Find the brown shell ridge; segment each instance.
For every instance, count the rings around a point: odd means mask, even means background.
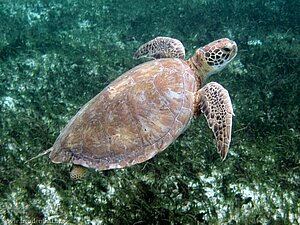
[[[181,102],[180,109],[180,110],[176,117],[172,111],[171,111],[169,107],[167,107],[169,111],[173,114],[174,118],[172,125],[168,130],[165,135],[158,139],[156,141],[152,146],[157,144],[161,140],[165,138],[165,137],[169,135],[173,138],[171,139],[176,139],[188,126],[192,118],[192,116],[185,126],[183,123],[183,122],[178,119],[180,114],[182,113],[183,109],[190,111],[192,115],[192,110],[188,108],[184,107],[185,99],[184,97]],[[173,136],[171,132],[170,132],[172,129],[175,122],[177,122],[181,124],[183,129],[181,132],[179,132],[177,136]],[[159,148],[161,147],[156,148],[160,151],[155,152],[155,154],[150,154],[147,159],[149,159],[151,158],[158,153],[161,152],[167,148],[172,142],[167,145],[164,146],[164,148]],[[185,79],[183,76],[182,82],[184,91],[188,91],[186,89]],[[155,86],[156,91],[162,96],[163,96],[163,92],[162,94]],[[188,67],[183,75],[184,76],[188,75],[187,71]],[[194,95],[194,94],[190,92],[190,93]]]
[[[190,119],[184,128],[185,129],[181,132],[184,132],[189,126],[192,119],[192,117],[191,115]],[[189,111],[190,111],[190,112],[192,116],[193,114],[193,110],[195,109],[191,108],[182,107],[181,110],[183,110],[183,108]],[[186,72],[182,75],[185,76],[189,76],[189,73],[186,71],[190,68],[188,68],[184,71]],[[187,79],[183,79],[183,84],[186,89],[186,85],[185,80]],[[196,94],[189,92],[193,95],[194,95]],[[194,76],[194,79],[196,79],[195,77],[197,76]],[[185,101],[185,98],[182,100]],[[180,115],[179,113],[177,117]]]
[[[109,139],[110,144],[108,145],[107,146],[110,153],[110,159],[96,158],[95,156],[92,160],[94,161],[97,161],[96,165],[100,165],[101,160],[102,161],[101,165],[103,166],[101,167],[97,166],[94,168],[99,168],[100,170],[114,168],[121,168],[125,166],[126,166],[126,158],[134,158],[135,156],[135,154],[134,154],[136,151],[127,152],[127,148],[126,144],[122,143],[124,150],[122,154],[120,154],[116,155],[114,151],[112,150],[111,149],[112,140],[109,138],[107,139]],[[132,116],[132,111],[131,113],[130,107],[126,107],[126,108],[130,115],[133,121],[134,120],[135,120]],[[126,99],[124,103],[125,106],[128,106],[128,92],[126,95]],[[132,83],[134,83],[135,85],[136,81],[133,78],[129,76],[128,79],[131,79]],[[104,130],[107,136],[108,137],[110,136],[106,129],[104,127]],[[132,89],[132,85],[131,87],[128,89]],[[136,125],[136,130],[138,130],[137,127]],[[90,158],[89,161],[91,161],[91,160]],[[135,123],[134,123],[135,125],[137,124]],[[111,160],[114,159],[114,161]],[[140,133],[139,136],[140,138]]]
[[[141,120],[138,119],[136,115],[135,117],[133,112],[132,114],[132,110],[134,110],[130,107],[128,107],[128,110],[131,116],[134,120],[136,122],[135,124],[138,131],[139,136],[142,141],[143,141],[143,145],[142,147],[152,146],[157,140],[158,139],[154,140],[154,142],[153,143],[149,142],[149,144],[144,144],[148,141],[144,139],[142,134],[141,133],[141,132],[143,128],[142,126],[138,126],[142,124]],[[159,94],[160,94],[157,89],[155,85],[154,86],[154,81],[158,75],[156,74],[151,81],[153,81],[150,83],[153,83],[153,87],[154,87],[156,92]],[[127,101],[129,102],[128,96],[130,95],[127,95],[127,99],[128,99]]]
[[[129,106],[128,110],[131,118],[137,122],[137,120],[134,116],[132,112],[132,110]],[[136,129],[137,129],[139,138],[142,140],[142,136],[139,128],[137,123],[135,123]],[[127,103],[129,101],[128,96],[127,94],[126,98],[127,96]],[[134,80],[133,77],[132,79]]]
[[[167,135],[170,134],[173,138],[177,138],[173,136],[170,132],[173,126],[176,121],[180,123],[183,127],[185,125],[181,122],[183,121],[178,120],[179,115],[181,114],[183,109],[186,108],[184,109],[190,110],[187,108],[183,107],[184,105],[185,98],[183,98],[181,102],[180,109],[179,113],[175,116],[173,112],[171,111],[170,107],[167,107],[169,111],[173,114],[174,118],[172,125],[168,130],[168,131],[164,136],[157,140],[158,141],[163,138]],[[186,88],[185,77],[184,78],[183,76],[182,81],[183,86],[182,90],[187,91]],[[161,92],[156,88],[156,85],[155,87],[156,91],[162,96],[163,96],[163,93],[159,93]],[[185,73],[183,74],[184,77],[187,74],[186,70],[188,69],[185,69]],[[162,152],[164,150],[163,148]],[[182,94],[184,94],[183,92]]]
[[[155,81],[158,75],[157,74],[154,78],[153,83],[154,83],[154,87],[155,89],[159,96],[160,95],[162,97],[163,101],[168,102],[168,101],[165,97],[163,93],[160,92],[157,88],[155,84]],[[176,118],[174,114],[171,110],[169,106],[168,105],[164,105],[167,109],[173,116],[173,121],[172,125],[173,125]],[[165,137],[170,131],[172,126],[171,126],[166,133],[166,135],[163,136],[156,141],[160,140],[160,139]]]

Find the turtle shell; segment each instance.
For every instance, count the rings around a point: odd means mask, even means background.
[[[173,59],[169,58],[150,61],[137,66],[123,74],[87,103],[82,108],[71,120],[61,133],[54,144],[50,157],[52,161],[58,163],[71,161],[74,165],[81,165],[85,167],[103,170],[117,168],[121,168],[144,162],[167,148],[185,129],[188,125],[193,115],[194,95],[197,89],[197,84],[195,75],[186,62],[180,59]]]

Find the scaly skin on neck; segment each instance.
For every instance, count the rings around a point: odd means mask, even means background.
[[[191,58],[187,60],[187,63],[197,76],[199,80],[200,86],[201,87],[203,86],[205,81],[213,72],[211,66],[208,65],[206,61],[204,56],[204,52],[199,48]]]

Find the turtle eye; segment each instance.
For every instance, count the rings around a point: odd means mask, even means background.
[[[228,52],[232,51],[231,50],[230,48],[226,47],[225,48],[224,46],[223,51]]]

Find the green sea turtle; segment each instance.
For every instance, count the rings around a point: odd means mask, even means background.
[[[217,145],[217,149],[222,159],[226,157],[231,139],[231,135],[233,111],[228,91],[214,81],[203,86],[207,77],[223,69],[237,54],[237,46],[235,42],[225,38],[217,40],[196,50],[195,55],[184,61],[185,51],[181,42],[175,39],[166,37],[157,37],[140,47],[135,54],[135,58],[148,57],[156,59],[141,64],[128,71],[119,77],[86,104],[82,108],[70,121],[62,131],[53,145],[50,149],[50,159],[55,163],[71,162],[74,166],[70,176],[75,179],[81,177],[83,168],[91,168],[102,170],[121,168],[144,162],[167,148],[188,126],[193,117],[202,112],[205,116],[209,126],[213,131]]]

